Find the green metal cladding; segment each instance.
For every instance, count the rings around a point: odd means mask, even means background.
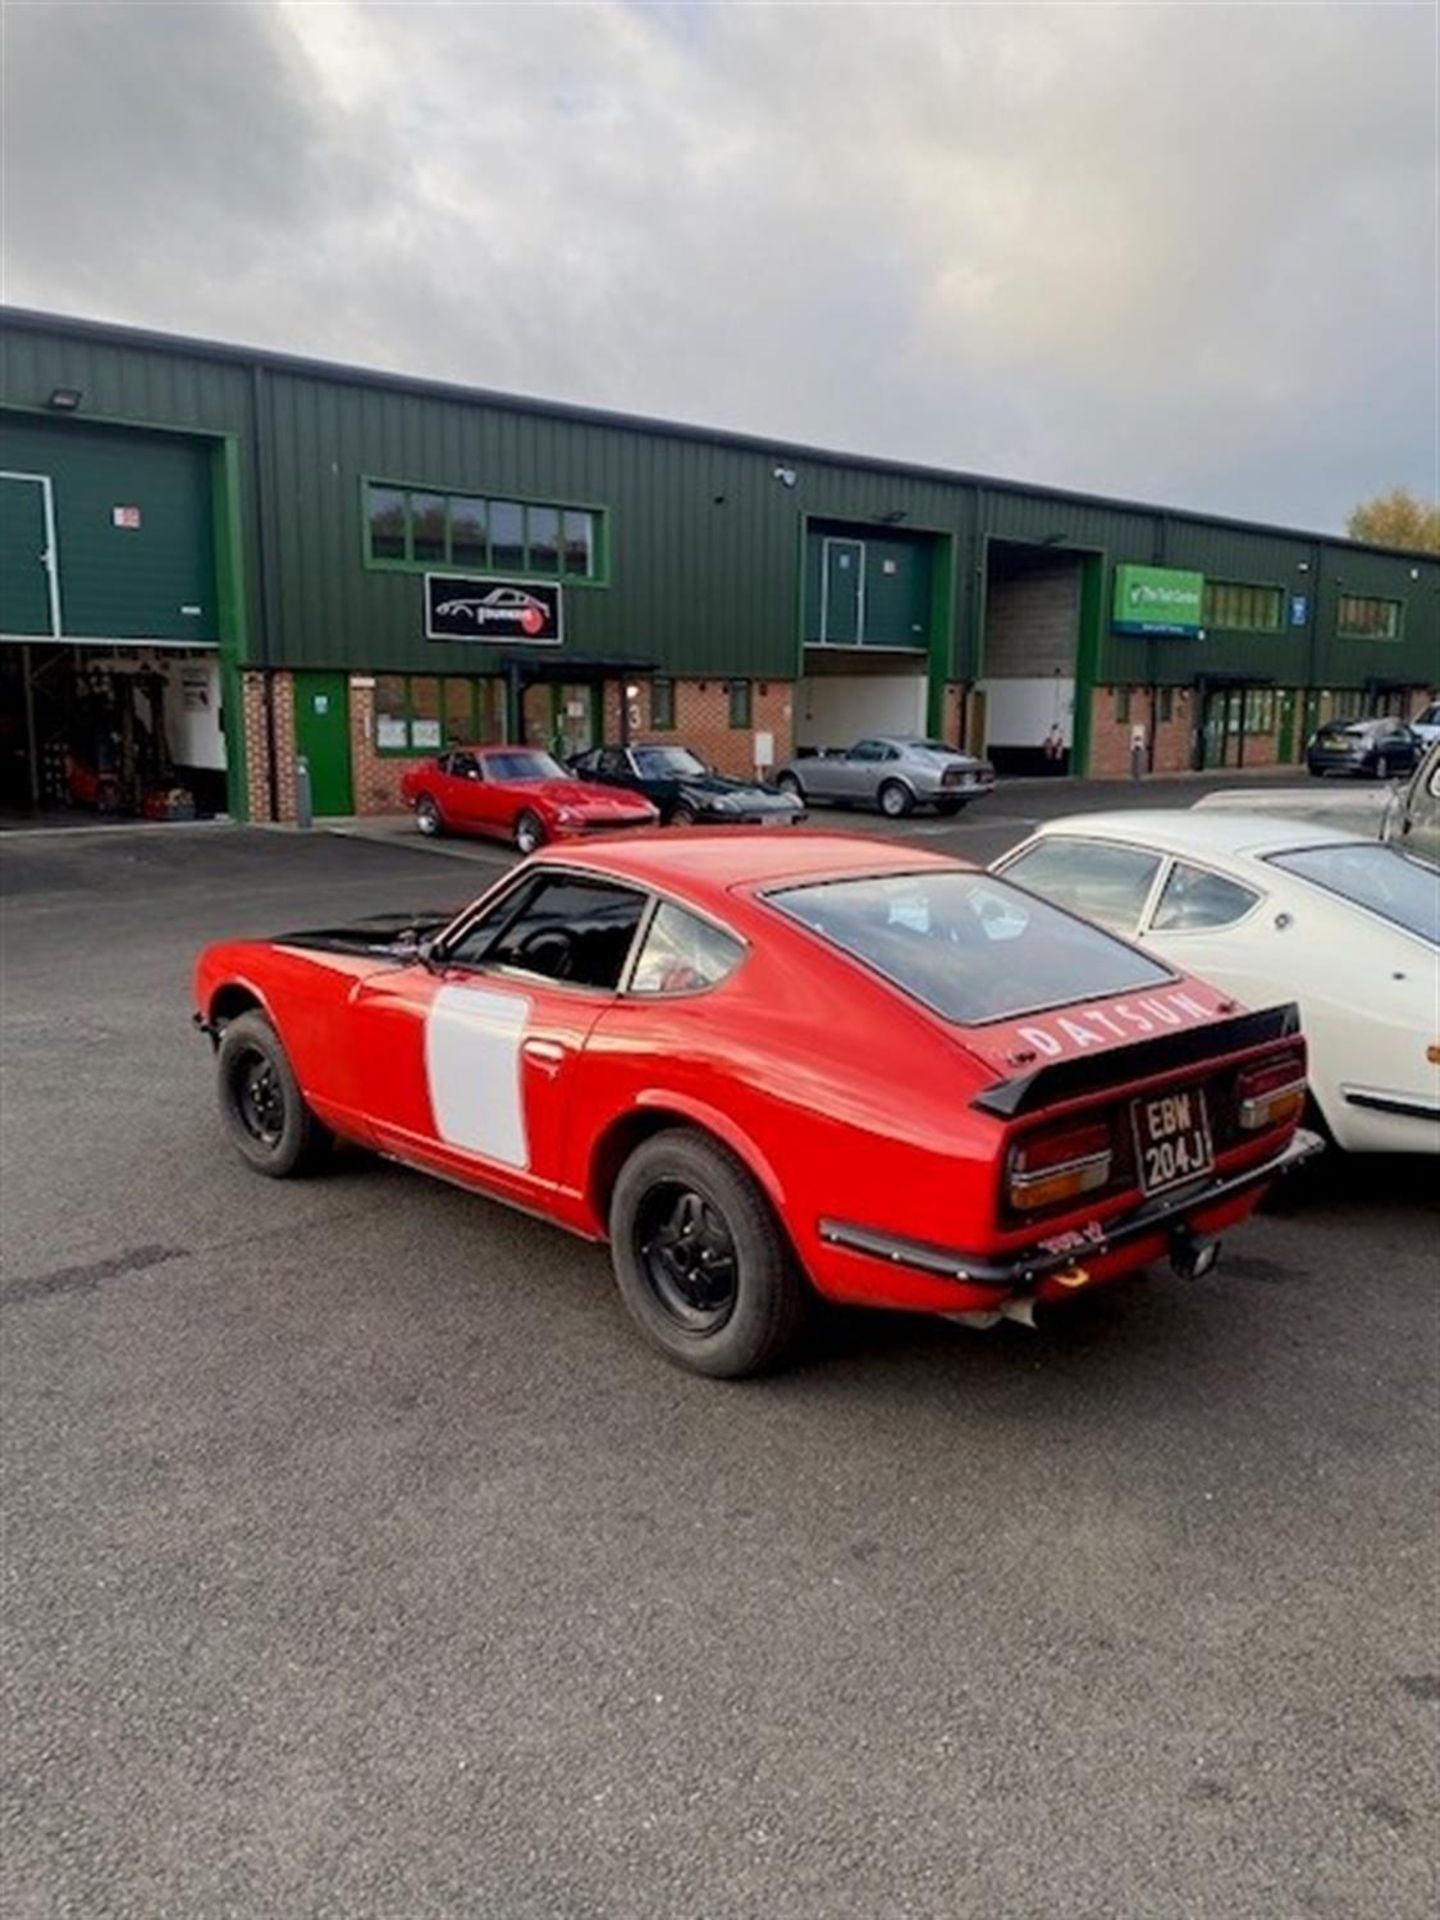
[[[80,413],[44,422],[52,434],[83,436],[108,423],[205,438],[207,456],[224,441],[231,492],[215,519],[235,530],[241,551],[221,555],[221,638],[240,663],[332,670],[489,671],[500,657],[494,647],[424,640],[419,575],[365,566],[361,497],[366,476],[507,497],[592,503],[606,512],[609,584],[566,585],[566,652],[657,662],[671,674],[788,679],[801,672],[807,527],[825,521],[904,548],[921,535],[932,577],[915,576],[914,605],[927,604],[932,679],[976,677],[991,543],[1017,542],[1082,556],[1094,633],[1082,637],[1082,679],[1098,684],[1244,673],[1286,684],[1360,688],[1374,678],[1424,685],[1440,674],[1440,561],[1303,534],[572,409],[6,309],[0,313],[0,400],[16,433],[33,424],[57,386],[82,390]],[[1114,566],[1122,562],[1197,570],[1212,578],[1282,587],[1288,623],[1277,634],[1207,632],[1204,639],[1124,637],[1109,628]],[[1359,641],[1337,637],[1340,595],[1370,594],[1404,603],[1399,639]],[[1289,623],[1295,595],[1305,601],[1302,624]]]

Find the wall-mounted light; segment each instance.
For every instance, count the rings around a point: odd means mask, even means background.
[[[777,464],[772,471],[772,478],[787,489],[792,489],[796,486],[798,477],[795,469]]]
[[[48,405],[53,411],[73,412],[79,409],[83,396],[83,391],[77,388],[61,386],[52,390],[48,398]]]
[[[1418,567],[1412,566],[1409,570],[1409,578],[1413,581],[1418,581],[1420,577],[1420,571]]]
[[[638,685],[632,683],[625,686],[625,696],[627,700],[634,700],[638,698],[639,690]]]
[[[1309,572],[1309,562],[1301,559],[1296,566],[1296,571],[1303,574]]]

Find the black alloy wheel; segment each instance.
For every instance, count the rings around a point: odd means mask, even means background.
[[[236,1110],[241,1123],[254,1141],[268,1152],[273,1152],[278,1145],[283,1132],[285,1115],[285,1098],[272,1061],[259,1048],[249,1047],[239,1054],[234,1070],[234,1094]]]
[[[217,1055],[218,1087],[222,1118],[239,1153],[253,1169],[277,1179],[311,1171],[324,1162],[334,1138],[306,1103],[280,1038],[269,1019],[256,1008],[229,1021],[221,1036]]]
[[[738,1258],[734,1240],[722,1213],[700,1193],[680,1183],[663,1182],[650,1188],[641,1204],[635,1227],[636,1247],[643,1272],[661,1308],[687,1331],[704,1334],[720,1329],[733,1311],[738,1293]]]
[[[443,831],[443,819],[437,802],[428,794],[422,794],[416,804],[416,822],[419,832],[426,837],[438,837]]]
[[[664,1128],[641,1143],[622,1167],[610,1202],[609,1223],[612,1260],[621,1297],[644,1336],[678,1366],[715,1378],[742,1378],[777,1364],[798,1336],[808,1297],[795,1257],[765,1194],[740,1160],[711,1136],[691,1127]]]
[[[690,827],[696,825],[697,817],[695,810],[691,804],[683,800],[678,802],[672,810],[670,818],[670,824],[676,827]]]

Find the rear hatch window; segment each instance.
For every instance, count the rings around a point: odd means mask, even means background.
[[[1269,855],[1270,863],[1321,889],[1381,917],[1429,942],[1440,944],[1440,889],[1434,871],[1385,844],[1342,843]]]
[[[1173,973],[1100,929],[986,874],[941,869],[922,873],[839,880],[785,888],[768,894],[769,903],[834,947],[872,969],[949,1021],[970,1026],[1093,999],[1149,990],[1173,981]]]

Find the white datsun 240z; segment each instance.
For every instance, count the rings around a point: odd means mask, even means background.
[[[1309,1045],[1311,1094],[1336,1145],[1354,1151],[1440,1152],[1440,874],[1396,849],[1323,824],[1241,813],[1175,810],[1078,814],[1047,823],[993,866],[1011,880],[1120,934],[1258,1009],[1280,1001],[1298,1001]]]

